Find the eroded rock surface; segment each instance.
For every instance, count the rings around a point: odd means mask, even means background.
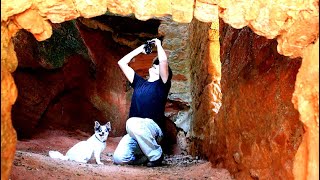
[[[304,1],[282,1],[277,3],[264,1],[234,2],[226,0],[214,1],[192,1],[188,0],[180,1],[111,1],[92,0],[80,1],[48,1],[44,2],[23,0],[19,1],[1,1],[1,68],[2,91],[1,96],[1,121],[3,129],[1,136],[1,148],[10,150],[2,152],[1,169],[2,173],[1,177],[7,179],[14,154],[15,136],[10,117],[11,107],[17,97],[13,80],[10,74],[16,70],[18,62],[11,39],[19,29],[24,29],[32,33],[38,41],[44,41],[52,36],[52,23],[60,23],[80,17],[88,18],[101,15],[107,11],[121,15],[134,14],[137,19],[142,20],[170,15],[175,22],[190,23],[194,17],[203,22],[212,22],[214,18],[220,17],[225,22],[238,29],[248,26],[253,32],[269,39],[276,38],[278,45],[273,47],[281,54],[293,58],[302,56],[302,60],[307,59],[303,67],[318,66],[319,56],[313,53],[319,48],[317,41],[319,34],[319,4],[318,0]],[[300,121],[306,124],[307,132],[305,138],[309,138],[308,142],[304,140],[301,149],[296,155],[295,176],[311,178],[318,175],[314,170],[318,168],[319,161],[312,162],[313,155],[305,156],[303,152],[307,152],[312,149],[314,140],[320,139],[316,133],[319,129],[318,102],[317,89],[313,89],[314,85],[318,88],[318,81],[313,80],[308,84],[302,84],[305,78],[298,79],[295,87],[285,87],[293,91],[297,88],[294,96],[310,100],[310,104],[305,107],[304,101],[293,100],[300,114]],[[282,65],[274,62],[271,58],[259,63],[264,65],[257,69],[266,73],[267,82],[276,77],[277,80],[283,78],[291,82],[293,77],[285,71],[287,64]],[[231,63],[228,67],[232,67],[231,78],[238,73],[244,79],[252,73],[250,67],[243,71],[243,67]],[[299,73],[298,77],[309,77],[319,72],[318,67],[311,71],[304,67]],[[258,171],[250,170],[251,177],[265,177],[261,174],[269,175],[263,168]],[[275,132],[279,140],[278,144],[283,145],[282,140],[286,133]],[[280,97],[287,102],[291,95],[279,93]],[[313,92],[309,95],[297,89],[302,87]],[[225,161],[224,165],[236,169],[233,162]],[[241,162],[241,153],[234,155],[236,162]],[[253,86],[247,85],[245,89],[259,87],[259,81]],[[301,163],[309,165],[304,166],[302,173],[298,171]],[[276,76],[268,74],[268,69],[275,70]],[[291,163],[285,173],[290,177]],[[309,111],[304,108],[310,106],[315,107]],[[223,162],[223,158],[217,158],[217,162]],[[244,64],[248,63],[246,59],[241,59]],[[244,95],[241,89],[237,93]],[[267,92],[276,89],[271,87]],[[280,68],[273,69],[274,66],[280,66]],[[311,118],[306,114],[314,114]],[[230,161],[232,151],[228,155]],[[7,138],[10,142],[2,140]],[[314,150],[312,154],[320,151]],[[227,148],[225,145],[219,148]],[[258,153],[261,149],[255,149]],[[243,32],[244,37],[247,32]],[[288,127],[292,128],[289,123]]]

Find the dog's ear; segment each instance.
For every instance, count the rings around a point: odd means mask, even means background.
[[[101,124],[97,121],[95,121],[95,128],[98,128],[100,125]]]
[[[111,128],[111,124],[112,123],[108,122],[104,125],[109,128],[108,129],[110,132]]]
[[[112,123],[108,122],[104,125],[111,128],[111,124]]]

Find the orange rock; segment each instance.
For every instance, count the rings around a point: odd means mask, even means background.
[[[16,133],[12,125],[11,118],[11,109],[17,97],[17,90],[14,82],[10,72],[7,69],[3,68],[1,70],[1,179],[8,179],[10,174],[13,160],[15,155],[17,138],[16,137]]]

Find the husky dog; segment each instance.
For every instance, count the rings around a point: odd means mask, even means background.
[[[108,137],[109,133],[111,129],[111,125],[109,121],[104,125],[100,125],[99,121],[95,121],[94,132],[95,132],[90,138],[85,141],[83,141],[79,142],[67,151],[66,155],[64,155],[57,151],[49,151],[49,156],[52,158],[57,158],[63,160],[71,160],[83,163],[87,163],[91,158],[93,154],[94,156],[97,164],[103,164],[100,160],[100,155],[105,148],[106,146],[106,141]]]

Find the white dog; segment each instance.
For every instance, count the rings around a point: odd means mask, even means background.
[[[97,164],[103,164],[100,160],[100,155],[105,148],[106,146],[106,141],[108,137],[109,133],[111,129],[111,125],[109,121],[104,125],[100,125],[99,121],[95,121],[94,131],[96,132],[88,139],[89,140],[79,142],[73,146],[73,147],[68,150],[65,156],[59,152],[57,151],[49,151],[49,156],[52,158],[57,158],[63,160],[71,160],[83,163],[87,163],[91,158],[93,154],[94,156]]]

